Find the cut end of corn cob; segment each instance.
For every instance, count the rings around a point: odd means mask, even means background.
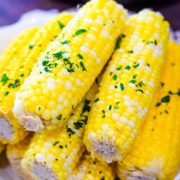
[[[0,139],[6,139],[10,141],[13,140],[13,134],[14,136],[13,128],[9,122],[9,120],[8,122],[5,118],[1,117],[0,118]]]
[[[36,177],[35,178],[39,177],[38,178],[43,180],[45,179],[56,180],[58,179],[52,169],[45,164],[41,163],[42,162],[32,161],[29,165],[32,176]]]

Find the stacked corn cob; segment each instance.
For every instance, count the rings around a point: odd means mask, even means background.
[[[109,162],[120,160],[124,157],[131,147],[138,131],[148,110],[158,83],[164,58],[164,53],[168,40],[169,30],[169,26],[160,14],[148,10],[144,10],[139,13],[129,18],[125,29],[125,33],[119,37],[119,43],[122,39],[121,45],[117,44],[116,50],[102,78],[101,85],[99,89],[99,92],[96,96],[96,101],[93,105],[89,116],[89,120],[86,128],[84,141],[89,152],[91,152],[92,156],[104,161]]]
[[[111,0],[96,0],[88,2],[84,7],[82,7],[68,26],[64,28],[62,32],[46,51],[34,68],[31,74],[21,88],[16,97],[14,108],[14,112],[22,125],[27,129],[34,131],[42,130],[45,125],[55,123],[60,127],[60,126],[64,125],[70,115],[81,100],[92,84],[113,52],[116,41],[117,38],[122,31],[126,17],[126,13],[122,6]],[[60,121],[58,117],[61,117]]]
[[[62,30],[62,25],[65,26],[69,22],[72,17],[71,14],[65,13],[58,15],[51,20],[43,27],[41,29],[37,28],[33,28],[26,31],[11,44],[4,53],[1,57],[1,61],[2,61],[0,69],[1,74],[0,91],[0,140],[4,143],[15,143],[19,141],[24,138],[26,133],[23,128],[18,121],[13,115],[12,110],[14,103],[15,96],[20,87],[23,83],[25,79],[30,73],[34,64],[37,62],[37,59],[50,43]],[[61,26],[58,24],[61,23]]]
[[[179,119],[180,115],[180,91],[179,87],[180,83],[179,76],[180,78],[180,45],[178,45],[173,42],[170,42],[165,63],[161,79],[161,84],[157,92],[153,103],[140,132],[137,137],[137,139],[133,147],[126,157],[123,161],[119,163],[119,175],[122,179],[126,179],[130,178],[134,179],[138,179],[138,177],[142,179],[155,179],[170,180],[174,178],[178,170],[178,167],[180,163],[180,123]]]

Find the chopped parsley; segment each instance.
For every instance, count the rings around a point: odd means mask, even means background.
[[[83,127],[83,122],[79,121],[75,122],[74,121],[74,125],[76,129],[79,129]]]
[[[121,34],[117,39],[116,41],[115,50],[119,49],[120,47],[121,39],[122,41]]]
[[[129,81],[130,83],[135,84],[136,82],[137,81],[133,79]]]
[[[130,66],[126,66],[125,68],[126,70],[130,70],[132,68]]]
[[[56,146],[59,142],[60,141],[56,141],[53,145],[54,146]]]
[[[162,103],[169,103],[170,101],[170,96],[168,95],[166,96],[164,96],[161,100]]]
[[[103,113],[102,118],[105,118],[106,115],[104,114],[106,113],[105,110],[102,110],[102,115]]]
[[[145,92],[141,89],[138,89],[135,91],[143,93]]]
[[[83,62],[81,60],[79,63],[82,69],[82,71],[87,71],[87,69],[85,67]]]
[[[77,57],[80,59],[84,59],[84,58],[82,54],[77,54]]]
[[[65,25],[58,20],[57,22],[60,29],[62,30],[65,26]]]
[[[117,80],[118,77],[116,73],[115,75],[114,73],[113,80]]]
[[[115,69],[118,71],[122,69],[122,65],[118,67]]]
[[[34,45],[30,44],[29,47],[29,49],[33,49],[34,47]]]
[[[74,134],[76,133],[72,130],[72,129],[67,126],[66,129],[69,136],[70,137]]]
[[[135,68],[139,67],[140,64],[138,63],[134,63],[133,67]]]
[[[77,36],[87,32],[85,29],[80,29],[75,32],[75,36]]]
[[[20,81],[21,80],[17,79],[13,82],[15,83],[11,83],[7,86],[10,88],[15,88],[19,86],[20,86]]]
[[[130,51],[126,52],[132,54],[133,52],[133,50],[128,50]]]
[[[57,120],[61,120],[62,118],[62,114],[58,115],[56,118]]]
[[[84,102],[83,112],[90,112],[90,105],[91,101],[87,99],[85,99]]]
[[[6,83],[9,79],[7,75],[8,74],[3,74],[1,78],[1,82],[4,84],[2,85],[6,84]]]
[[[111,111],[112,109],[112,104],[111,106],[110,104],[108,109]]]
[[[123,83],[120,83],[120,88],[122,91],[126,88],[125,87]]]
[[[4,96],[8,96],[9,92],[7,90],[4,94]]]
[[[98,98],[94,100],[94,102],[98,102],[99,100],[99,98]]]
[[[20,77],[24,77],[24,73],[20,73],[19,75]]]
[[[59,59],[64,57],[62,56],[67,52],[63,51],[61,51],[54,53],[53,56],[54,57]]]
[[[69,44],[70,41],[66,40],[61,42],[62,45]]]

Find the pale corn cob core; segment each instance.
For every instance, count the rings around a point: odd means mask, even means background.
[[[36,133],[33,138],[30,146],[24,157],[23,162],[22,160],[22,165],[25,170],[30,173],[32,177],[39,179],[52,179],[50,180],[59,179],[66,179],[81,157],[84,150],[83,138],[84,132],[84,126],[86,125],[88,118],[88,114],[90,110],[91,102],[94,98],[94,97],[97,92],[97,84],[95,83],[86,96],[83,102],[76,108],[74,112],[69,119],[69,122],[61,129],[53,126],[55,125],[51,125],[46,129],[40,133]],[[59,119],[60,121],[60,116]]]
[[[109,163],[113,161],[121,160],[126,154],[131,147],[137,133],[143,121],[153,97],[160,75],[164,58],[164,53],[168,39],[169,31],[169,26],[160,14],[149,10],[144,10],[139,13],[130,17],[126,24],[125,33],[119,37],[116,46],[116,50],[104,74],[99,88],[99,92],[96,96],[96,101],[92,104],[92,109],[89,116],[89,120],[85,131],[84,142],[89,152],[98,159]]]
[[[179,81],[180,73],[180,46],[173,42],[170,42],[166,55],[166,59],[164,67],[162,74],[160,86],[157,92],[154,100],[143,125],[141,130],[138,135],[136,141],[131,150],[123,161],[119,163],[118,168],[118,173],[121,179],[132,179],[137,180],[141,178],[142,179],[148,179],[169,180],[174,179],[178,171],[180,162],[180,123],[179,119],[180,115],[180,79]]]
[[[120,33],[125,21],[126,13],[122,6],[118,5],[116,2],[109,0],[95,0],[88,3],[76,14],[74,19],[70,23],[63,31],[61,35],[55,40],[47,50],[43,57],[39,60],[38,64],[34,67],[33,71],[22,87],[15,100],[14,112],[20,121],[27,129],[25,121],[27,121],[30,126],[32,131],[36,131],[35,125],[37,127],[49,124],[58,124],[59,126],[63,126],[74,109],[81,100],[96,78],[111,55],[113,51],[117,37]],[[56,118],[60,116],[61,117],[60,121]]]
[[[57,36],[61,32],[63,27],[72,19],[73,15],[68,13],[61,13],[56,16],[50,20],[41,28],[33,28],[25,32],[12,43],[7,49],[1,57],[1,61],[3,61],[1,68],[0,93],[0,139],[5,143],[16,143],[25,137],[26,134],[23,127],[13,115],[12,110],[16,93],[26,78],[30,73],[35,63],[37,62],[38,58],[41,54],[47,47]]]
[[[85,154],[81,159],[78,165],[74,168],[72,174],[66,179],[71,180],[114,180],[115,178],[113,170],[112,166],[107,164],[106,163],[97,161],[98,160],[93,160],[89,154]]]
[[[32,180],[32,179],[28,173],[22,168],[21,163],[21,162],[23,158],[25,153],[29,147],[31,140],[33,135],[31,134],[29,134],[25,139],[14,145],[7,145],[6,151],[7,157],[9,161],[11,166],[15,172],[21,180],[27,180],[25,179],[31,180]]]

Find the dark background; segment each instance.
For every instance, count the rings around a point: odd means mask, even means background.
[[[35,9],[46,9],[44,10],[52,9],[56,9],[63,10],[74,7],[75,6],[79,3],[84,3],[81,1],[82,2],[75,0],[65,0],[67,1],[59,0],[0,0],[0,26],[5,25],[7,25],[13,23],[18,20],[21,15],[26,12]],[[123,4],[124,3],[125,7],[133,11],[137,11],[140,10],[145,7],[148,8],[152,8],[159,11],[164,15],[167,20],[169,20],[174,31],[175,30],[180,29],[180,0],[122,0]]]

